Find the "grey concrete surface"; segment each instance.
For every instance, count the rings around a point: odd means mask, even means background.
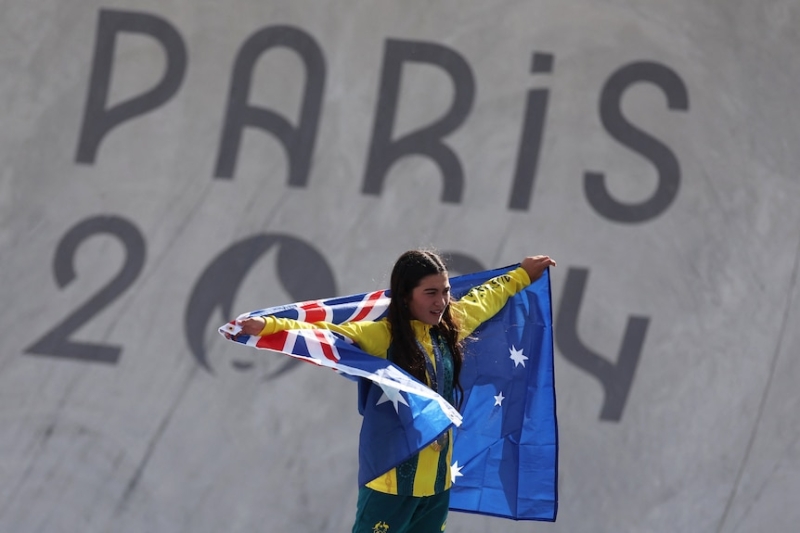
[[[517,522],[452,513],[447,531],[791,533],[800,521],[800,362],[800,290],[796,281],[800,251],[800,5],[795,1],[544,0],[535,2],[193,1],[8,0],[0,20],[0,429],[0,533],[349,531],[355,507],[358,418],[353,384],[333,374],[225,344],[215,327],[240,312],[291,301],[382,288],[394,259],[408,247],[433,246],[452,255],[453,271],[510,264],[531,253],[548,253],[559,261],[552,275],[560,442],[559,513],[556,523]],[[226,127],[237,115],[261,125],[243,127],[239,148],[222,156]],[[411,155],[391,160],[391,143],[407,134]],[[244,107],[238,115],[228,113],[231,94]],[[440,129],[424,137],[419,132],[435,122]]]

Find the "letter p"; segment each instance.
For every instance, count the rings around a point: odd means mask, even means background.
[[[76,162],[93,164],[101,141],[108,132],[128,119],[152,110],[163,104],[175,94],[182,83],[187,61],[186,47],[180,35],[174,27],[163,19],[150,14],[102,9],[99,15],[92,68],[84,116],[76,156]],[[150,35],[164,47],[166,54],[166,70],[160,82],[146,92],[108,108],[108,98],[117,33],[128,32]]]

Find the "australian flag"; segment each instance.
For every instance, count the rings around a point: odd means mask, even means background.
[[[537,280],[509,300],[499,313],[481,325],[466,343],[465,358],[460,377],[465,393],[461,413],[435,392],[392,363],[361,351],[350,339],[324,329],[296,329],[264,337],[240,335],[234,320],[218,329],[226,338],[257,348],[271,350],[329,368],[359,382],[359,411],[380,410],[382,416],[365,416],[359,455],[359,484],[364,484],[391,469],[435,440],[444,431],[454,426],[454,442],[450,509],[521,520],[555,521],[557,509],[557,467],[558,447],[553,360],[552,317],[549,275],[547,271]],[[295,304],[249,312],[240,317],[271,315],[307,322],[325,321],[339,324],[356,320],[378,320],[385,315],[390,300],[388,290]],[[513,266],[451,278],[451,293],[456,300],[473,287],[518,267]]]

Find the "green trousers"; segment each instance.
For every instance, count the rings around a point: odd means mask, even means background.
[[[352,530],[353,533],[437,533],[445,531],[449,505],[450,495],[449,490],[432,496],[422,497],[392,495],[379,492],[362,486],[359,490],[355,523]]]

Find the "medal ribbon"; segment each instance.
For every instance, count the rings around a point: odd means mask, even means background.
[[[424,355],[424,359],[426,366],[426,370],[431,382],[431,388],[437,391],[440,396],[443,396],[445,386],[444,385],[445,377],[442,350],[440,345],[441,339],[436,329],[430,328],[431,343],[434,356],[435,367],[431,361],[421,343],[417,342]],[[440,452],[447,446],[449,438],[449,432],[445,431],[430,445],[435,451]],[[440,369],[442,373],[442,377],[437,374]]]
[[[440,345],[441,338],[435,329],[431,328],[430,333],[435,365],[431,361],[420,342],[416,341],[425,356],[424,358],[427,373],[431,381],[431,388],[437,391],[438,395],[443,395],[444,389],[444,375],[441,380],[437,372],[441,369],[443,373],[443,357]]]

